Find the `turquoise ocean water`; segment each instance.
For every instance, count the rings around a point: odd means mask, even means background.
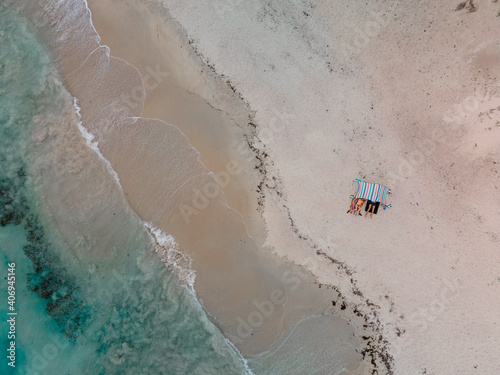
[[[36,30],[19,14],[0,3],[0,270],[2,284],[0,288],[0,345],[4,354],[9,347],[8,330],[7,263],[15,263],[16,285],[15,367],[10,367],[6,355],[0,356],[0,374],[246,374],[245,365],[237,353],[209,320],[190,289],[160,261],[141,222],[128,207],[118,186],[108,172],[104,164],[86,144],[78,129],[73,100],[62,85],[48,54],[36,38]]]

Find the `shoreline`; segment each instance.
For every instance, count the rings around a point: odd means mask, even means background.
[[[108,57],[109,51],[101,47],[84,62],[95,66],[107,59],[109,69],[115,72],[108,86],[93,78],[89,69],[88,83],[72,88],[84,94],[83,121],[95,128],[90,130],[121,179],[130,205],[145,222],[151,222],[168,234],[175,233],[183,249],[188,249],[200,273],[201,303],[213,312],[217,305],[202,298],[215,290],[205,286],[211,274],[234,268],[224,253],[207,249],[188,236],[190,220],[200,234],[230,233],[227,238],[212,238],[231,250],[239,242],[253,239],[237,256],[258,255],[247,259],[257,268],[277,254],[302,275],[304,267],[314,274],[305,277],[301,285],[323,289],[316,294],[319,302],[326,286],[339,295],[323,313],[333,313],[348,319],[361,339],[363,356],[371,357],[372,371],[376,368],[387,373],[455,371],[473,366],[486,373],[500,369],[500,364],[486,360],[500,335],[496,312],[500,306],[492,302],[499,285],[493,264],[500,260],[496,251],[500,213],[480,197],[494,195],[499,186],[497,108],[500,105],[499,86],[500,73],[491,62],[500,57],[488,28],[500,29],[491,17],[494,4],[484,4],[474,13],[453,11],[443,3],[430,12],[403,4],[388,8],[383,4],[366,6],[356,4],[333,10],[325,3],[316,8],[304,3],[280,10],[257,3],[215,9],[205,3],[193,8],[194,4],[174,0],[168,5],[169,21],[191,52],[168,62],[173,66],[188,60],[193,64],[165,76],[155,64],[135,62],[139,70],[125,61]],[[392,189],[394,207],[369,221],[344,215],[354,177],[383,183]],[[223,113],[225,126],[218,135],[233,131],[220,145],[216,138],[206,142],[217,127],[202,129],[188,121],[190,113],[175,112],[161,101],[165,94]],[[111,121],[102,115],[108,109],[97,105],[97,112],[90,96],[96,87],[100,98],[118,97],[130,87],[122,85],[124,73],[133,80],[131,95],[117,101],[124,116],[111,128],[102,121]],[[151,90],[156,81],[205,68],[212,84],[202,79],[188,82],[188,94],[183,97],[180,83],[173,93]],[[268,301],[277,278],[288,270],[269,263],[255,300]],[[176,171],[161,162],[181,152],[188,178],[179,175],[174,182],[165,177]],[[136,116],[147,113],[149,118],[172,114],[171,123],[187,121],[181,130],[190,136],[179,135],[174,126]],[[167,33],[158,22],[147,40],[158,44]],[[226,225],[203,226],[212,217],[224,218]],[[226,161],[242,160],[240,174]],[[237,304],[241,291],[229,296],[229,306]],[[155,195],[158,189],[177,183],[177,188]],[[253,308],[251,303],[232,316],[240,316]],[[276,342],[276,337],[260,336],[260,342]],[[150,56],[139,47],[131,56]],[[448,343],[447,360],[443,361],[443,342]],[[244,108],[233,122],[231,110]],[[172,144],[183,145],[171,153],[165,149]],[[151,1],[132,2],[137,10]],[[64,72],[73,74],[75,58]],[[224,333],[238,328],[217,325]],[[475,32],[464,34],[460,22]],[[234,278],[221,278],[218,288]],[[488,309],[471,310],[470,306],[490,306]],[[166,215],[184,204],[184,211]],[[223,145],[226,155],[213,152]],[[364,34],[364,42],[349,39]],[[154,186],[144,189],[145,182],[154,181]],[[290,315],[291,324],[302,320]],[[156,172],[167,168],[163,177]],[[155,19],[146,15],[141,20]]]
[[[263,227],[254,213],[257,207],[255,193],[250,187],[256,184],[256,178],[252,171],[256,165],[253,160],[245,160],[242,155],[252,152],[239,144],[240,150],[235,151],[235,140],[248,136],[252,114],[246,103],[240,98],[236,97],[230,86],[203,61],[196,58],[190,42],[182,33],[181,27],[172,20],[167,21],[169,16],[159,8],[153,14],[145,5],[127,3],[118,7],[109,2],[91,2],[90,6],[93,10],[93,23],[99,30],[102,43],[112,47],[113,55],[133,65],[146,79],[146,96],[141,116],[145,118],[160,119],[180,129],[200,156],[200,160],[216,177],[230,206],[243,215],[252,235],[262,237]],[[112,11],[119,12],[119,16],[107,17]],[[232,169],[238,169],[237,173],[230,173]]]
[[[124,167],[120,163],[120,158],[125,159],[120,156],[120,149],[113,149],[113,142],[103,137],[106,134],[102,132],[94,132],[99,129],[95,126],[99,124],[99,121],[103,121],[89,110],[89,104],[93,102],[84,96],[77,95],[78,99],[82,101],[82,122],[88,126],[92,126],[87,130],[94,135],[99,142],[100,150],[102,147],[102,153],[107,160],[110,160],[114,168],[114,170],[118,170],[118,174],[121,181],[124,181],[123,185],[126,196],[129,195],[128,199],[130,199],[130,193],[131,191],[126,185],[131,182],[126,180],[131,178],[131,171],[126,169],[119,170]],[[312,281],[310,275],[306,275],[302,272],[298,271],[298,273],[304,275],[303,280],[307,282],[301,284],[307,289],[307,294],[302,295],[302,294],[291,295],[290,297],[294,299],[296,302],[289,301],[291,306],[287,313],[287,323],[293,325],[293,322],[302,321],[296,316],[297,312],[293,313],[293,308],[310,309],[311,304],[304,303],[298,302],[306,296],[311,299],[311,302],[315,298],[324,299],[322,298],[330,299],[331,295],[328,293],[326,294],[321,291],[310,293],[317,288],[311,285]],[[126,125],[130,128],[131,124],[137,127],[137,125],[147,126],[151,125],[154,127],[158,125],[154,120],[144,119],[140,119],[134,116],[130,116],[127,118],[125,118],[125,122],[119,122],[119,125],[122,126]],[[92,54],[88,60],[87,58],[85,64],[92,64],[96,62],[100,58],[106,56],[106,48],[100,48],[93,51],[98,53],[92,56]],[[79,87],[79,82],[76,82],[76,85],[71,87],[70,91],[73,96],[75,92],[88,92],[85,90],[88,90],[94,82],[93,80],[85,81],[84,86]],[[77,70],[72,70],[72,65],[70,60],[70,64],[62,71],[71,72],[71,79],[75,79],[80,74]],[[263,253],[258,255],[259,260],[255,263],[260,267],[264,266],[259,262],[262,262],[264,258],[269,258],[269,254]],[[125,131],[123,127],[119,127],[118,129],[114,131],[114,138],[121,132]],[[122,64],[119,60],[113,60],[111,57],[110,62],[110,66],[113,66],[113,64]],[[119,69],[129,69],[131,66],[124,62],[123,67],[119,67]],[[262,344],[266,342],[263,337],[259,338],[260,342],[258,345],[262,346]],[[275,271],[270,272],[270,276],[271,275],[278,276],[277,268]],[[352,369],[357,368],[359,364],[351,364],[350,366]],[[135,140],[129,137],[126,140],[129,144]],[[272,269],[273,265],[268,264],[264,268]],[[241,311],[252,311],[244,307],[243,306]],[[88,74],[90,72],[85,68],[83,71]],[[321,332],[321,326],[317,326],[320,328],[314,328]],[[195,165],[199,162],[196,158],[194,160]],[[284,272],[283,274],[285,275],[287,271],[279,270],[279,272]],[[220,320],[221,314],[215,314]],[[136,205],[135,208],[140,207],[145,207],[137,204]],[[272,341],[269,342],[276,342],[276,340],[271,337]],[[132,111],[137,110],[136,108],[131,108],[129,107]],[[141,214],[138,212],[139,216],[144,220]],[[169,225],[172,226],[172,222],[168,221]],[[108,93],[109,92],[103,89],[104,93]],[[280,267],[284,266],[286,270],[286,265],[280,265]],[[264,323],[267,324],[271,321],[269,320]],[[99,86],[103,87],[101,83],[99,83],[98,88]],[[246,350],[242,352],[248,352],[248,348]],[[331,311],[327,311],[326,313],[331,313]],[[137,81],[137,77],[133,79]],[[134,204],[132,204],[132,208],[134,208]],[[207,302],[203,300],[199,302]],[[315,306],[314,302],[311,306]],[[83,67],[78,68],[83,70]],[[222,327],[218,326],[219,330]],[[255,343],[250,345],[250,346],[255,345]],[[335,329],[340,329],[340,325],[339,327]],[[107,89],[111,89],[109,86]],[[108,130],[105,127],[104,130]],[[241,296],[237,297],[241,299]],[[346,314],[340,314],[342,316]],[[132,119],[134,121],[129,121]],[[158,134],[153,134],[154,136]],[[274,261],[272,262],[276,261],[273,257]],[[277,318],[275,316],[273,319]],[[125,139],[123,136],[122,139]],[[118,89],[121,87],[117,87]],[[343,319],[339,319],[343,321]],[[229,285],[228,283],[225,284]],[[301,307],[299,306],[304,305]]]
[[[340,294],[335,300],[333,306],[337,306],[332,311],[339,316],[345,317],[355,328],[357,337],[366,337],[365,341],[369,341],[362,351],[364,357],[366,355],[371,358],[371,365],[385,366],[386,368],[391,366],[390,354],[388,352],[387,341],[379,336],[382,332],[380,322],[377,322],[377,312],[371,307],[375,306],[368,300],[366,301],[370,311],[364,316],[361,312],[360,306],[357,302],[353,304],[343,297],[336,287],[332,285],[331,288]],[[257,160],[256,168],[262,176],[258,186],[258,199],[259,203],[258,212],[262,212],[264,205],[265,197],[263,193],[265,184],[269,189],[270,181],[276,184],[276,195],[280,197],[279,182],[274,175],[269,178],[265,178],[266,170],[272,168],[272,163],[267,162],[268,155],[265,150],[261,150],[259,146],[254,144],[255,141],[260,142],[255,131],[255,124],[253,124],[253,115],[247,115],[249,119],[242,116],[242,120],[248,127],[248,135],[245,136],[245,146],[250,150],[242,150],[241,141],[237,144],[231,143],[228,145],[233,148],[237,148],[239,153],[247,157],[252,154]],[[227,84],[232,92],[224,94],[222,94],[222,99],[230,102],[231,96],[235,96],[232,101],[235,105],[247,104],[243,101],[242,96],[232,84],[229,80]],[[113,41],[113,36],[110,37],[100,31],[103,41],[111,47],[112,51],[119,50],[123,52],[118,56],[129,62],[130,57],[126,55],[126,51],[120,47],[120,41],[115,41],[115,45],[109,41]],[[195,64],[201,67],[202,71],[207,68],[205,64],[207,64],[203,56],[194,48],[193,52],[199,60]],[[213,81],[225,76],[218,73],[211,65],[208,74],[215,74]],[[324,254],[319,254],[329,262],[339,264],[338,261],[330,259]],[[225,103],[218,101],[208,104],[211,106],[225,104]],[[164,10],[158,7],[157,12],[165,17]],[[176,123],[184,133],[187,128],[185,128]],[[192,47],[192,41],[188,40],[189,46],[183,45],[186,47]],[[205,96],[203,99],[208,102],[210,98]],[[132,56],[135,54],[128,49],[129,54]],[[107,22],[108,20],[105,16],[102,22]],[[344,268],[344,264],[340,264],[340,268]],[[351,312],[346,314],[348,307]],[[347,270],[347,277],[351,271]],[[276,124],[275,129],[280,129]],[[286,122],[286,116],[282,119]],[[228,113],[232,108],[228,108]],[[147,98],[145,107],[147,107]],[[92,9],[92,1],[90,5]]]
[[[377,317],[375,306],[369,299],[363,302],[368,308],[368,312],[363,315],[363,309],[359,303],[350,303],[335,286],[331,286],[339,295],[333,302],[333,306],[337,306],[333,310],[336,315],[345,317],[356,328],[356,336],[366,338],[362,354],[371,358],[372,367],[376,363],[379,368],[383,367],[390,368],[391,364],[391,356],[388,352],[387,340],[380,336],[383,331]],[[258,184],[258,212],[263,212],[265,197],[263,192],[266,185],[268,189],[274,183],[275,195],[279,197],[282,193],[279,186],[280,182],[271,172],[271,178],[265,177],[267,169],[272,169],[272,163],[267,162],[268,153],[260,148],[261,143],[255,130],[253,115],[247,115],[250,119],[243,117],[242,121],[248,125],[248,133],[245,137],[245,146],[250,150],[242,150],[241,142],[235,145],[234,143],[229,144],[232,148],[236,148],[238,152],[246,157],[253,155],[257,160],[256,168],[263,177]],[[104,33],[100,32],[104,42],[112,47],[112,51],[119,50],[123,52],[118,56],[127,61],[131,60],[124,49],[120,48],[120,41],[114,41],[116,45],[112,44],[113,36],[109,37]],[[227,101],[234,94],[233,102],[237,105],[246,104],[243,100],[241,95],[230,81],[226,81],[232,93],[222,95],[222,99]],[[195,47],[193,51],[199,60],[195,63],[204,71],[208,63]],[[323,253],[319,253],[319,257],[324,257],[326,261],[318,260],[319,263],[336,263],[342,269],[346,266]],[[220,74],[210,65],[209,74],[214,74],[213,81],[225,76]],[[158,7],[157,12],[165,17],[164,10]],[[184,45],[184,47],[192,47],[192,41],[186,36],[189,46]],[[225,104],[217,101],[209,104],[211,106]],[[282,118],[278,115],[278,120],[286,121],[286,114]],[[275,124],[274,130],[280,130],[279,125]],[[208,102],[210,98],[205,96],[204,100]],[[187,128],[179,127],[184,132]],[[128,51],[132,57],[135,53]],[[108,21],[105,16],[102,22]],[[352,271],[348,270],[346,276]],[[346,315],[346,310],[351,312]],[[157,26],[159,30],[162,26]],[[158,17],[157,13],[154,17]],[[147,107],[147,99],[145,107]]]

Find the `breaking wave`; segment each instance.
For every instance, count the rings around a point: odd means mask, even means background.
[[[165,263],[168,268],[169,268],[180,278],[181,282],[188,286],[194,294],[194,285],[196,274],[192,267],[192,260],[190,256],[182,252],[172,235],[168,235],[152,224],[145,221],[144,225],[152,236],[154,237],[156,243],[154,248],[156,253],[160,256],[161,261]]]

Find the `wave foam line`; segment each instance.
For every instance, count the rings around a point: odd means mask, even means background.
[[[155,246],[155,251],[160,257],[162,261],[178,275],[182,283],[186,284],[195,295],[194,285],[196,274],[192,267],[192,260],[190,256],[182,252],[179,247],[173,236],[168,235],[152,224],[148,222],[144,222],[144,225],[153,236],[159,246]]]
[[[168,235],[152,224],[148,222],[144,222],[144,225],[152,235],[159,246],[155,247],[155,251],[160,255],[162,261],[178,275],[183,283],[187,285],[192,293],[196,297],[194,286],[196,274],[192,267],[192,261],[191,257],[180,250],[178,245],[173,236]],[[242,362],[245,369],[248,375],[255,375],[250,368],[247,360],[243,356],[236,346],[228,338],[223,336],[223,338],[228,345],[236,352]],[[201,304],[197,298],[195,300],[200,309],[208,313]]]
[[[122,192],[123,190],[119,178],[108,159],[103,156],[98,147],[98,142],[94,141],[95,136],[91,133],[83,126],[81,114],[80,112],[81,110],[77,103],[77,98],[73,97],[73,104],[74,108],[79,120],[77,124],[80,131],[82,135],[86,140],[88,146],[97,154],[100,159],[104,161],[106,165],[109,172],[119,187]]]
[[[224,337],[224,340],[233,348],[240,358],[246,371],[248,375],[255,375],[254,373],[249,366],[248,361],[247,359],[243,357],[243,356],[236,346],[235,346],[233,342],[232,342],[226,337]]]
[[[205,311],[206,311],[196,296],[194,285],[196,273],[191,267],[192,261],[190,257],[179,250],[178,245],[173,237],[164,233],[160,229],[155,227],[150,223],[145,222],[144,225],[154,237],[163,250],[155,250],[160,253],[162,261],[167,260],[166,263],[174,269],[179,271],[181,280],[184,280],[189,287],[195,298],[196,303]],[[81,120],[80,108],[77,104],[77,98],[74,98],[74,106],[77,114],[80,120],[78,124],[79,130],[87,141],[88,146],[91,147],[106,164],[113,177],[122,191],[124,191],[119,181],[119,177],[112,167],[110,163],[101,153],[98,147],[98,142],[93,142],[95,136],[84,127]],[[247,359],[243,357],[241,353],[231,340],[223,336],[225,341],[233,348],[243,363],[244,368],[248,375],[255,375],[249,366]],[[82,0],[85,4],[86,11],[88,12],[88,19],[97,39],[97,43],[101,46],[100,42],[101,40],[100,36],[93,24],[92,17],[92,13],[88,5],[87,0]],[[188,267],[180,266],[176,260],[177,258],[186,260]],[[199,159],[200,152],[191,145],[192,149],[196,151]],[[131,117],[136,121],[140,117]],[[186,135],[181,132],[184,136],[187,139]],[[137,70],[136,67],[130,64],[132,66]],[[108,56],[110,51],[108,50]]]

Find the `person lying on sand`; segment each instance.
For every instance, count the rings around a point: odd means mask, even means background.
[[[375,202],[368,200],[367,201],[367,208],[365,216],[365,219],[369,212],[370,213],[370,217],[371,219],[376,208],[376,202]]]
[[[366,199],[362,198],[353,198],[351,202],[351,204],[350,208],[347,212],[347,213],[351,213],[355,215],[359,215],[362,216],[361,213],[361,209]]]

